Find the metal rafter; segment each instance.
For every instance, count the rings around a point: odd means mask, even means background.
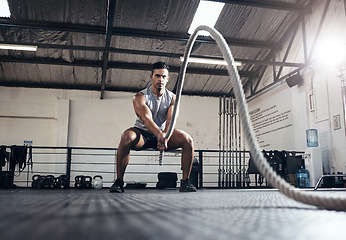
[[[326,14],[329,7],[330,3],[331,0],[327,0],[325,5],[324,8],[320,21],[315,37],[314,42],[309,54],[307,63],[305,64],[309,64],[310,61],[313,54],[314,49],[318,39],[321,29],[325,20]],[[263,91],[271,87],[277,83],[282,81],[294,74],[299,72],[299,71],[303,68],[299,67],[298,68],[272,82],[272,83],[261,89],[255,93],[248,97],[250,98]],[[308,11],[306,10],[312,7],[312,5],[314,2],[313,0],[309,0],[311,1],[306,5],[309,5],[302,13],[300,18],[297,19],[297,22],[299,19],[302,24],[303,24],[303,20],[304,16],[303,12],[304,12]]]
[[[280,10],[287,11],[300,11],[303,6],[293,3],[288,3],[280,1],[267,0],[263,1],[253,0],[207,0],[210,1],[223,2],[223,3],[235,5],[251,6],[253,7],[264,8]]]
[[[88,90],[95,91],[99,91],[99,84],[79,84],[79,85],[60,83],[45,83],[37,82],[17,81],[9,79],[9,81],[5,82],[1,82],[0,86],[13,87],[39,88],[65,89]],[[217,97],[225,95],[225,93],[223,92],[213,92],[191,91],[183,91],[184,96],[185,95],[198,96],[204,96]],[[136,93],[143,89],[142,88],[130,87],[108,86],[107,85],[107,90],[112,91],[131,92]]]
[[[299,25],[296,25],[294,30],[291,36],[286,50],[284,55],[283,60],[285,62],[289,54],[291,49],[297,33],[298,31],[298,29]],[[283,70],[283,67],[281,66],[275,78],[274,77],[274,81],[277,81],[278,78],[280,78],[280,76]]]
[[[272,49],[272,50],[265,59],[266,60],[268,61],[274,57],[276,52],[280,50],[282,46],[293,33],[294,35],[298,25],[301,24],[303,19],[308,12],[311,11],[312,6],[317,2],[313,0],[308,0],[304,3],[306,3],[302,9],[300,9],[299,16],[290,26],[285,33],[278,43],[275,48]],[[260,71],[260,68],[259,71],[263,72],[259,75],[261,76],[257,81],[250,97],[252,97],[260,92],[256,90],[258,87],[263,75],[266,70],[267,66],[264,66]],[[275,79],[274,78],[273,84],[277,84],[275,83],[282,81],[280,80],[284,80],[284,78],[277,76],[275,81]],[[297,69],[301,69],[304,67],[296,67],[298,68],[290,73],[293,74]],[[305,66],[309,64],[310,63],[306,61]],[[272,87],[272,84],[268,85]],[[264,87],[267,88],[268,86]]]
[[[77,61],[73,63],[67,63],[71,66],[79,66],[102,67],[101,94],[101,98],[103,98],[103,92],[105,88],[105,83],[107,68],[140,69],[144,64],[131,64],[132,68],[123,63],[117,62],[112,62],[108,63],[109,53],[114,52],[130,54],[138,54],[158,56],[164,56],[173,57],[174,53],[167,53],[148,51],[139,51],[127,49],[118,49],[110,47],[110,40],[113,35],[146,38],[150,38],[168,40],[187,41],[189,37],[187,34],[181,33],[135,29],[119,28],[109,28],[108,24],[106,29],[102,26],[97,26],[57,23],[45,23],[37,22],[27,23],[4,19],[0,19],[0,27],[11,27],[35,29],[43,29],[73,32],[81,32],[85,33],[106,35],[105,47],[81,46],[63,46],[63,49],[67,49],[93,51],[103,51],[103,62],[99,61]],[[306,12],[306,9],[313,5],[314,0],[306,1],[302,4],[288,3],[270,0],[265,1],[251,0],[217,0],[220,2],[224,2],[228,4],[250,6],[296,12]],[[248,64],[260,65],[256,71],[240,71],[240,76],[250,78],[246,83],[247,85],[252,84],[255,79],[258,79],[254,92],[255,94],[265,69],[267,65],[278,66],[287,66],[301,68],[306,65],[302,63],[287,63],[283,61],[270,61],[270,53],[267,58],[263,60],[235,59]],[[273,42],[255,41],[243,39],[226,39],[229,45],[258,48],[270,49],[272,53],[283,43],[284,37],[278,42]],[[206,72],[201,74],[206,74],[219,75],[228,74],[218,70],[214,73],[209,70],[193,68],[190,72],[201,71]],[[41,64],[46,64],[46,60],[38,59],[27,60],[16,60],[16,62],[21,62]],[[195,42],[215,44],[213,40],[207,37],[201,37]],[[41,47],[45,47],[60,48],[60,46],[52,44],[41,44]],[[55,61],[55,59],[48,59],[52,64],[65,65],[62,61]],[[110,9],[108,4],[108,19]],[[151,67],[145,66],[145,71]],[[117,2],[114,0],[108,0],[111,2]],[[287,30],[285,35],[290,34]],[[109,45],[107,45],[107,38],[109,41]],[[112,24],[114,21],[107,21]],[[115,7],[111,8],[115,11]]]
[[[103,64],[102,68],[101,87],[101,93],[100,98],[103,99],[104,97],[105,84],[108,67],[109,57],[109,50],[111,42],[112,34],[113,23],[114,19],[116,4],[116,0],[110,0],[108,1],[107,14],[107,18],[106,35],[105,48],[103,54]]]
[[[20,58],[3,56],[0,62],[11,62],[33,64],[60,65],[63,66],[89,67],[100,68],[104,65],[103,61],[80,60],[76,60],[73,62],[68,62],[60,59],[46,58],[32,58],[24,59]],[[119,62],[108,62],[108,69],[117,69],[140,70],[146,70],[151,69],[152,65],[150,64],[133,63]],[[186,72],[192,74],[211,75],[228,76],[228,73],[226,69],[211,69],[191,67]],[[247,71],[239,71],[240,76],[248,78],[249,77],[258,77],[255,72]],[[180,66],[170,66],[170,72],[178,73],[180,69]]]
[[[311,61],[313,56],[314,50],[316,46],[320,33],[325,20],[326,15],[330,4],[331,0],[327,0],[323,11],[319,25],[315,36],[314,41],[311,48],[310,52],[308,56],[308,61]]]
[[[12,44],[31,45],[35,45],[41,48],[64,49],[86,51],[108,52],[135,55],[158,56],[164,57],[179,58],[183,56],[183,53],[177,53],[152,51],[138,50],[128,49],[124,49],[109,47],[110,48],[102,47],[87,46],[73,45],[47,44],[37,43],[19,42],[21,43],[15,42],[0,41],[0,44]],[[263,60],[249,59],[235,58],[235,60],[243,63],[243,64],[266,65],[277,66],[296,67],[300,67],[305,66],[305,63],[284,62],[278,61],[271,61]],[[199,57],[215,59],[219,60],[223,60],[223,58],[216,56],[207,56],[191,55],[191,57]]]
[[[36,29],[40,29],[56,31],[76,32],[80,32],[90,34],[96,34],[105,35],[106,33],[104,27],[100,26],[69,24],[55,23],[57,22],[47,23],[36,22],[28,23],[21,22],[5,19],[0,19],[0,27],[9,28]],[[165,40],[182,41],[188,41],[189,37],[187,33],[170,32],[162,31],[137,29],[133,29],[117,27],[112,27],[112,35],[129,37],[148,38]],[[270,49],[276,46],[276,42],[253,40],[244,39],[238,38],[225,38],[228,44],[235,46],[258,48]],[[215,44],[215,41],[209,37],[200,37],[195,41],[199,43],[204,43]]]

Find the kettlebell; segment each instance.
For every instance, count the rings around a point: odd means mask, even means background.
[[[55,186],[55,177],[52,175],[47,175],[45,179],[45,180],[43,188],[47,189],[51,189],[55,188],[56,184]]]
[[[62,189],[67,188],[69,187],[69,183],[66,175],[60,175],[56,180],[56,184],[57,188],[58,188]]]
[[[94,176],[94,178],[93,185],[94,189],[102,189],[103,187],[103,180],[102,176],[98,175]]]
[[[76,188],[80,189],[85,188],[85,176],[81,175],[79,175],[75,177],[75,188]]]
[[[84,181],[84,188],[90,189],[91,187],[92,189],[92,177],[90,176],[85,176]]]
[[[38,189],[39,189],[43,188],[43,184],[44,184],[45,177],[40,175],[33,175],[32,178],[33,182],[32,180],[32,187]]]

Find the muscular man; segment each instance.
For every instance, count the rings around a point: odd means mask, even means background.
[[[147,88],[141,91],[134,96],[133,103],[135,112],[138,117],[134,126],[128,129],[122,134],[117,153],[117,179],[110,188],[110,192],[124,192],[124,184],[123,177],[130,158],[130,150],[141,150],[149,148],[155,148],[159,150],[172,150],[178,148],[182,148],[181,162],[183,174],[179,190],[181,192],[195,192],[196,188],[190,183],[189,178],[193,161],[193,156],[194,150],[193,141],[190,135],[178,129],[174,129],[170,138],[166,140],[165,135],[171,120],[175,99],[175,95],[170,91],[166,89],[166,85],[169,79],[169,68],[165,62],[158,62],[153,64],[152,72],[150,76],[152,84]]]

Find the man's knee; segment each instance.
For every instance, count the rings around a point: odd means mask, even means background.
[[[130,129],[128,129],[122,134],[120,144],[118,145],[127,146],[131,147],[137,143],[138,143],[139,139],[139,134],[137,134],[134,130]]]
[[[194,144],[193,139],[189,134],[185,134],[185,140],[184,145],[187,147],[192,149],[193,151],[194,147]]]

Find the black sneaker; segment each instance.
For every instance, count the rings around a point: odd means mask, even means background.
[[[120,179],[116,179],[116,180],[110,188],[109,191],[112,192],[124,192],[124,187],[123,189],[124,181]]]
[[[189,179],[185,179],[187,180],[181,180],[181,182],[179,190],[181,192],[195,192],[197,191],[196,187],[192,184],[191,183]]]

